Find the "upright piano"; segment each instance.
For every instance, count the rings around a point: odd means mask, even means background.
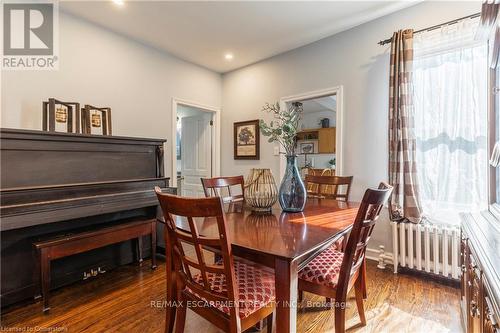
[[[112,136],[97,136],[11,129],[0,129],[0,176],[1,298],[2,307],[33,297],[38,287],[34,272],[36,266],[32,243],[47,236],[69,233],[73,230],[90,229],[146,217],[155,218],[159,209],[153,187],[168,188],[169,179],[164,176],[163,154],[165,140]],[[52,265],[52,289],[83,279],[84,272],[99,267],[104,271],[133,261],[132,243],[128,241],[57,260]],[[145,248],[144,252],[147,257],[151,248]]]

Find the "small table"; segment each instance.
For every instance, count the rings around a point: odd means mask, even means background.
[[[275,273],[276,301],[276,332],[283,333],[296,332],[296,312],[297,304],[298,272],[302,268],[318,254],[348,232],[351,228],[358,210],[359,204],[351,202],[342,202],[329,199],[309,198],[303,213],[288,213],[282,212],[279,206],[275,207],[271,214],[265,215],[253,213],[241,203],[225,204],[228,235],[232,245],[232,251],[234,255],[248,259],[274,269]],[[217,223],[213,218],[195,219],[200,234],[207,237],[218,237]],[[187,220],[177,217],[176,224],[178,228],[189,231]],[[175,318],[175,307],[170,307],[171,314],[170,318]],[[173,329],[173,320],[167,324],[170,333]],[[167,302],[176,300],[167,299]]]

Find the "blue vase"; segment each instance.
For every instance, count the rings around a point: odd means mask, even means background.
[[[297,164],[297,156],[287,156],[287,161],[285,173],[280,186],[279,193],[279,202],[284,212],[299,212],[303,211],[306,202],[307,192],[304,183],[301,178]]]

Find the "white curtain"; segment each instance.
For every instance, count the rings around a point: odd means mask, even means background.
[[[414,38],[414,81],[415,129],[417,140],[417,171],[424,218],[434,223],[459,224],[458,213],[462,211],[474,211],[487,208],[487,175],[488,167],[487,144],[487,45],[474,39],[479,20],[468,19],[456,24],[417,34]]]

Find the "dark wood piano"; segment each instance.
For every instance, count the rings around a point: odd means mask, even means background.
[[[0,164],[1,168],[0,199],[1,260],[1,306],[4,307],[19,301],[32,298],[37,293],[36,268],[32,243],[50,236],[70,234],[76,230],[90,230],[136,219],[157,217],[157,200],[153,190],[154,186],[168,188],[169,178],[164,177],[163,153],[165,140],[111,136],[93,136],[24,130],[0,129]],[[52,289],[81,280],[86,272],[100,267],[102,271],[111,269],[120,265],[131,263],[134,259],[132,241],[127,241],[56,260],[52,266]],[[147,257],[150,252],[149,242],[144,242],[144,253]]]

